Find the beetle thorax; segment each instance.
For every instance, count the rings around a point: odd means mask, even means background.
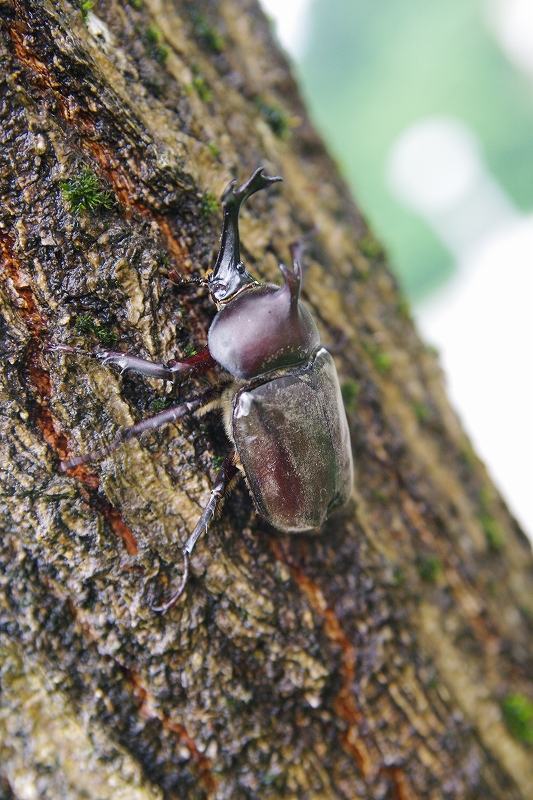
[[[208,342],[211,355],[231,374],[247,380],[275,370],[306,362],[320,345],[320,334],[310,313],[300,301],[293,299],[287,285],[280,287],[270,284],[252,285],[230,301],[218,312],[210,328]]]

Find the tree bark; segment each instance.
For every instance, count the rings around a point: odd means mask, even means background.
[[[92,9],[62,0],[1,0],[1,21],[1,420],[0,793],[1,798],[225,798],[394,798],[525,799],[533,797],[533,763],[526,733],[501,713],[509,696],[533,697],[532,644],[533,592],[531,548],[474,453],[445,397],[437,356],[420,342],[385,260],[311,125],[288,69],[254,0],[99,0]],[[192,578],[182,601],[163,617],[150,607],[180,579],[182,543],[196,522],[228,445],[219,416],[194,417],[129,442],[102,462],[61,472],[59,462],[109,443],[119,430],[177,396],[169,386],[47,348],[58,342],[91,350],[110,345],[158,361],[181,357],[204,344],[214,308],[199,287],[174,290],[167,273],[198,277],[213,263],[222,216],[214,201],[233,177],[243,181],[260,164],[285,182],[252,198],[240,218],[244,259],[259,278],[279,281],[278,261],[288,261],[288,244],[317,226],[305,259],[304,299],[317,318],[326,345],[347,341],[335,357],[347,405],[356,467],[352,505],[317,536],[281,535],[258,516],[242,482],[192,554]],[[85,177],[85,207],[75,212],[75,180]]]

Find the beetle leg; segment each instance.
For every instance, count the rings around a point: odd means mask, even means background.
[[[225,458],[220,468],[208,501],[201,516],[192,532],[188,538],[182,550],[184,565],[182,579],[179,587],[167,602],[160,605],[152,607],[154,611],[164,613],[174,606],[184,592],[189,576],[190,556],[198,540],[205,530],[207,533],[208,526],[216,513],[232,481],[239,471],[235,461],[235,450],[233,449]]]
[[[168,365],[173,377],[183,373],[189,376],[193,376],[199,373],[204,372],[219,365],[211,355],[208,346],[206,346],[196,354],[182,360],[172,360],[168,362]]]
[[[174,422],[187,414],[194,412],[220,397],[223,387],[218,385],[196,395],[189,401],[173,407],[145,419],[134,425],[122,430],[108,446],[82,456],[76,457],[60,464],[63,471],[100,459],[110,454],[123,443],[131,438],[139,435],[145,431],[155,429],[167,423]]]
[[[213,368],[218,363],[212,358],[207,346],[194,355],[182,360],[171,360],[168,364],[152,362],[124,352],[106,350],[91,353],[80,349],[62,345],[53,345],[48,349],[70,354],[83,355],[98,359],[104,365],[113,364],[119,367],[122,373],[126,371],[132,371],[150,377],[171,380],[182,374],[192,376]]]

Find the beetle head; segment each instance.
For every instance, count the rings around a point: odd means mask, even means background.
[[[258,282],[248,272],[240,258],[240,246],[238,224],[239,211],[241,206],[247,198],[256,192],[276,182],[281,181],[281,177],[269,176],[264,174],[264,168],[258,168],[247,181],[235,189],[236,181],[232,181],[226,188],[222,196],[221,201],[224,211],[224,218],[219,250],[214,268],[208,272],[205,279],[214,302],[218,305],[226,303],[247,286]]]
[[[252,284],[257,282],[245,268],[244,263],[240,261],[236,264],[233,264],[222,268],[217,271],[211,269],[206,275],[206,282],[214,302],[219,305],[229,301],[237,294],[248,285]]]

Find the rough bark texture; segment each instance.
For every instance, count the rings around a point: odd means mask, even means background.
[[[479,463],[447,402],[437,358],[419,340],[385,262],[306,116],[292,79],[254,0],[130,0],[100,0],[90,12],[64,0],[0,2],[1,172],[1,422],[0,797],[32,798],[313,798],[436,798],[522,800],[533,797],[532,749],[512,735],[502,718],[501,703],[511,693],[532,697],[532,551]],[[130,442],[99,465],[60,472],[58,461],[108,443],[120,428],[145,415],[170,387],[46,349],[47,341],[94,349],[106,343],[157,360],[177,357],[204,343],[214,309],[202,291],[176,292],[167,277],[170,268],[187,277],[211,266],[222,218],[213,201],[232,177],[245,178],[260,164],[286,182],[253,198],[241,216],[246,264],[260,277],[278,281],[277,261],[288,259],[287,244],[316,225],[319,230],[307,249],[305,295],[328,344],[349,336],[336,361],[345,391],[357,471],[351,508],[315,537],[281,535],[259,518],[242,483],[195,551],[187,596],[166,616],[157,616],[149,605],[175,585],[181,566],[179,549],[206,500],[227,442],[218,416],[193,418]],[[74,214],[64,183],[88,167],[114,202]],[[289,136],[276,106],[285,108],[292,131]]]

